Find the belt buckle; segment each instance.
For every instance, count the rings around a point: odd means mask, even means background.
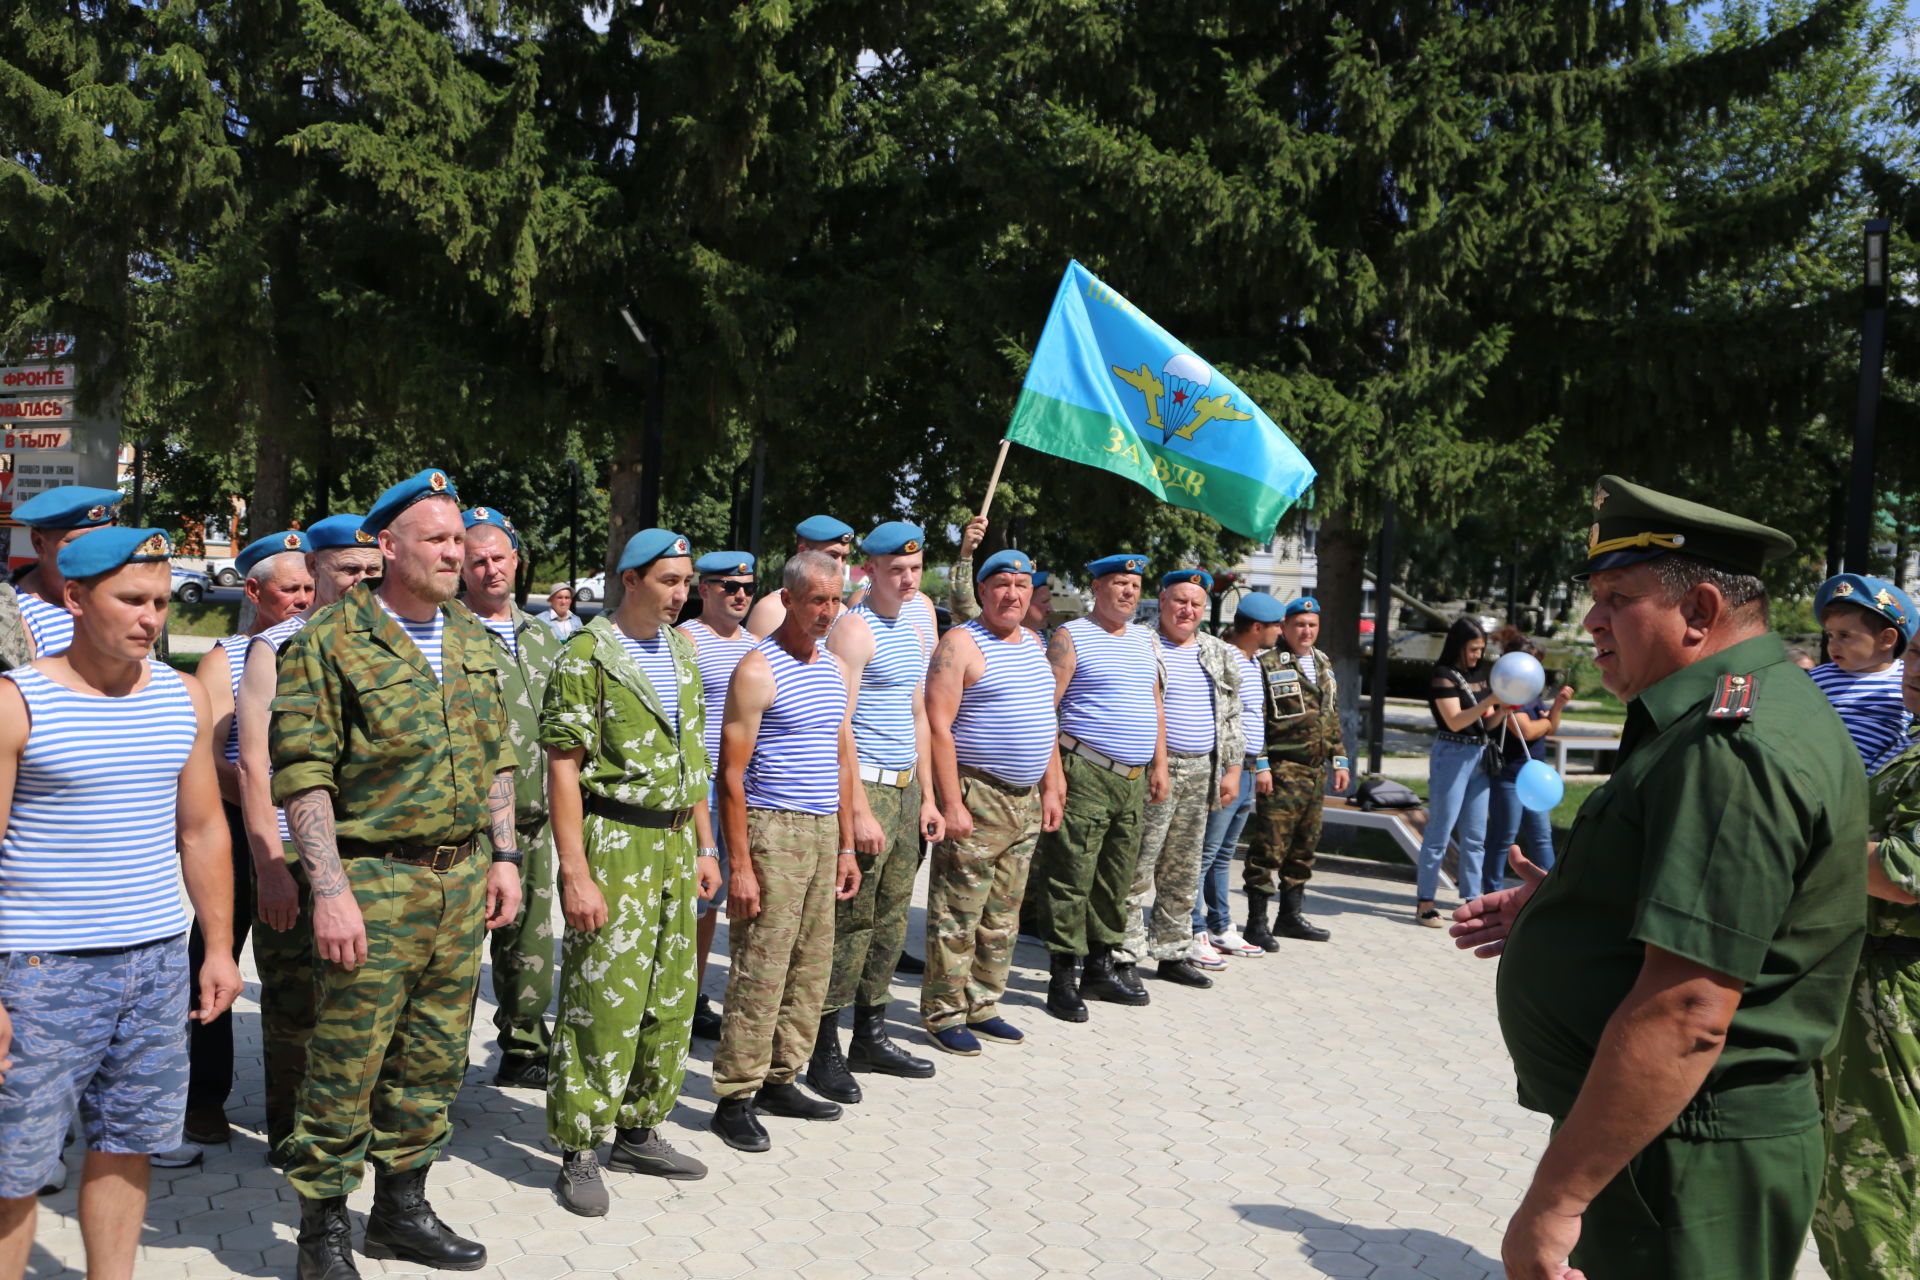
[[[428,867],[438,873],[444,873],[450,870],[456,864],[462,846],[436,846]]]
[[[1127,780],[1131,781],[1140,777],[1145,771],[1145,766],[1128,766],[1122,776]]]
[[[676,831],[684,827],[690,818],[693,811],[691,807],[687,807],[675,811],[670,829]]]

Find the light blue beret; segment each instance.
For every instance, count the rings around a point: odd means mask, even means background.
[[[117,517],[117,506],[124,497],[118,490],[70,485],[47,490],[14,507],[13,518],[17,523],[33,528],[52,530],[101,527],[112,524]]]
[[[1019,574],[1033,574],[1032,561],[1023,553],[1014,549],[1006,549],[998,552],[986,559],[976,572],[976,583],[983,582],[992,575],[1003,572]]]
[[[77,538],[59,550],[56,560],[60,573],[68,579],[81,580],[118,569],[130,563],[165,561],[171,557],[171,545],[164,531],[156,528],[107,527],[94,530]]]
[[[1876,577],[1845,572],[1827,580],[1817,590],[1814,603],[1815,617],[1820,618],[1833,603],[1851,603],[1879,616],[1896,629],[1898,636],[1894,652],[1899,657],[1914,637],[1918,618],[1913,601],[1904,590],[1890,581]]]
[[[386,528],[404,511],[419,501],[442,496],[458,500],[457,490],[444,470],[427,468],[386,489],[376,500],[363,521],[362,528],[369,534],[375,535]]]
[[[1309,596],[1304,596],[1287,603],[1284,612],[1284,617],[1288,618],[1305,613],[1319,614],[1321,610],[1316,598]]]
[[[705,554],[694,561],[695,572],[707,576],[736,576],[753,574],[756,559],[744,551],[717,551]]]
[[[1037,588],[1049,585],[1050,580],[1050,576],[1047,571],[1039,570],[1034,570],[1031,575],[1032,579],[1032,585]]]
[[[462,517],[464,527],[470,530],[477,525],[489,525],[500,529],[508,535],[512,548],[517,551],[521,545],[519,535],[509,519],[495,508],[483,506],[477,506],[464,512]]]
[[[307,535],[299,530],[287,530],[259,538],[248,544],[235,558],[235,568],[242,578],[246,577],[256,565],[268,557],[293,551],[304,552],[311,550]]]
[[[1147,567],[1146,557],[1131,553],[1117,553],[1090,562],[1085,566],[1091,577],[1095,578],[1117,573],[1143,575]]]
[[[869,555],[911,554],[923,550],[925,539],[924,531],[913,524],[903,521],[891,521],[879,525],[861,542],[861,550]]]
[[[690,546],[686,539],[673,531],[657,528],[641,530],[628,540],[617,564],[618,572],[642,568],[663,557],[682,557],[690,555]]]
[[[1178,585],[1187,584],[1200,585],[1204,591],[1210,591],[1213,584],[1213,578],[1207,571],[1199,569],[1184,569],[1170,572],[1164,575],[1161,580],[1162,590]]]
[[[309,549],[316,551],[346,547],[370,547],[376,544],[375,535],[363,528],[366,517],[355,513],[340,513],[315,522],[307,530]]]
[[[1267,592],[1250,592],[1242,595],[1237,605],[1235,615],[1236,621],[1264,624],[1284,621],[1285,611],[1282,603]]]
[[[827,515],[814,515],[796,525],[796,533],[800,538],[808,541],[826,543],[831,542],[852,543],[855,531],[846,524]]]

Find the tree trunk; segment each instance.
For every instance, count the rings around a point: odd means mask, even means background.
[[[617,608],[623,594],[616,567],[619,553],[629,539],[640,530],[639,513],[641,508],[642,460],[645,445],[643,424],[636,422],[631,433],[624,438],[610,465],[609,482],[609,544],[605,552],[606,586],[603,609],[609,616]]]
[[[288,447],[287,433],[271,409],[256,432],[253,493],[247,508],[245,542],[289,526],[290,518],[291,452]]]
[[[1343,753],[1352,756],[1364,738],[1359,699],[1361,684],[1359,630],[1364,583],[1363,573],[1369,548],[1369,536],[1355,525],[1351,507],[1330,507],[1321,518],[1318,536],[1318,580],[1314,587],[1321,607],[1320,647],[1333,659],[1339,690],[1339,712],[1344,746]],[[1385,625],[1389,602],[1376,609],[1375,643],[1385,643],[1389,633]]]

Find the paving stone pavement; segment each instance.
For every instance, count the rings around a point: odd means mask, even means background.
[[[578,1272],[641,1277],[858,1277],[1293,1280],[1331,1276],[1395,1280],[1472,1280],[1499,1275],[1498,1243],[1545,1139],[1545,1122],[1520,1108],[1493,1016],[1493,965],[1454,951],[1445,934],[1412,926],[1409,889],[1391,882],[1332,872],[1316,878],[1307,907],[1335,932],[1331,944],[1287,943],[1277,955],[1232,962],[1207,992],[1149,981],[1154,1003],[1142,1010],[1096,1004],[1090,1023],[1069,1026],[1044,1014],[1044,953],[1023,941],[1005,1012],[1030,1038],[966,1060],[931,1051],[914,1018],[915,980],[896,981],[893,1034],[939,1066],[931,1082],[860,1076],[867,1099],[830,1125],[768,1118],[772,1153],[736,1154],[709,1133],[711,1043],[698,1041],[684,1096],[667,1124],[669,1138],[711,1165],[708,1179],[686,1184],[610,1172],[613,1214],[594,1221],[561,1210],[549,1189],[556,1168],[537,1092],[493,1088],[490,1006],[484,995],[452,1145],[428,1184],[442,1217],[490,1248],[486,1279],[548,1280]],[[254,971],[238,1018],[242,1080],[229,1111],[241,1130],[198,1169],[157,1171],[137,1274],[143,1280],[293,1275],[296,1204],[282,1177],[264,1163]],[[39,1280],[78,1275],[77,1179],[44,1207],[29,1274]],[[422,1267],[360,1258],[363,1275],[426,1274]],[[370,1200],[370,1182],[350,1199],[357,1229]],[[920,953],[922,920],[916,910],[911,949]],[[723,991],[723,956],[707,987]],[[1802,1277],[1822,1275],[1809,1253]]]

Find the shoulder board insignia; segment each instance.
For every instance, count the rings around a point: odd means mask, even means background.
[[[1750,674],[1729,674],[1721,677],[1717,683],[1707,713],[1709,719],[1742,722],[1751,716],[1753,700],[1757,687],[1757,676]]]

